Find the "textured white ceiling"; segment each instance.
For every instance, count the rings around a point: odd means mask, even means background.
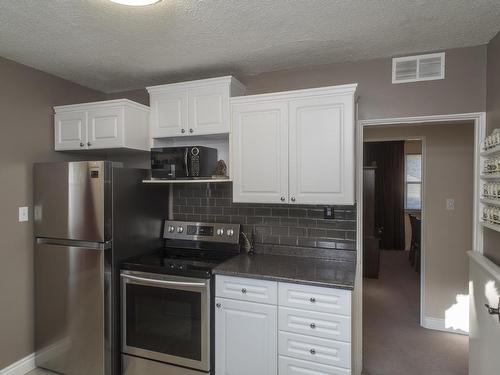
[[[157,5],[139,8],[118,5],[106,0],[0,0],[0,56],[8,58],[102,91],[111,92],[195,77],[203,77],[219,74],[247,75],[308,65],[357,60],[476,45],[487,43],[500,29],[500,0],[188,0],[165,0]]]

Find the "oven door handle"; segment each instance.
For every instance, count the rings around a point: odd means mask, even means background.
[[[190,282],[186,282],[172,281],[162,280],[152,279],[135,276],[130,275],[122,274],[122,277],[132,280],[140,281],[143,282],[151,284],[169,285],[176,286],[189,286],[200,287],[204,287],[207,285],[204,283]]]

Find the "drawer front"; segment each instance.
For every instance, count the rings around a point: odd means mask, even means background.
[[[279,375],[350,375],[352,371],[345,369],[321,364],[313,362],[300,360],[283,356],[279,356]]]
[[[327,365],[350,369],[351,365],[351,347],[350,343],[343,342],[308,336],[279,331],[278,348],[279,354],[290,357]]]
[[[351,316],[351,292],[347,290],[310,286],[306,285],[283,283],[279,283],[279,305],[289,307],[309,310]]]
[[[351,342],[351,318],[347,316],[330,314],[290,308],[279,306],[279,318],[278,322],[280,330],[295,333],[308,335],[347,342]]]
[[[263,303],[277,305],[277,283],[270,281],[252,279],[228,276],[220,276],[216,275],[216,296],[226,298],[241,300],[245,301]]]

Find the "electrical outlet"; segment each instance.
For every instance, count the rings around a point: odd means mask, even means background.
[[[25,222],[29,220],[29,211],[28,207],[19,207],[19,219],[18,217],[19,222]]]
[[[450,198],[446,199],[446,209],[449,210],[454,210],[455,208],[455,200]]]
[[[333,207],[325,206],[324,209],[324,219],[334,219],[334,209]]]

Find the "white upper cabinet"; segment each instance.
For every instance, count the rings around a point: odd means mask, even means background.
[[[55,150],[73,150],[85,148],[87,140],[87,112],[75,110],[61,113],[56,113],[55,118]]]
[[[55,151],[74,150],[107,149],[124,149],[149,150],[149,107],[124,99],[113,100],[98,102],[55,107]]]
[[[229,97],[243,95],[245,90],[244,86],[231,76],[224,77],[156,86],[146,88],[150,95],[151,115],[150,126],[152,138],[177,137],[196,135],[204,135],[226,133],[230,133],[229,106]]]
[[[330,95],[294,100],[290,102],[289,135],[289,193],[291,202],[313,204],[354,204],[354,127],[353,94],[339,95]]]
[[[188,97],[187,90],[173,90],[169,92],[158,93],[151,96],[150,104],[151,106],[151,115],[150,119],[151,133],[153,137],[171,137],[186,134],[188,126]]]
[[[240,104],[233,105],[232,110],[233,140],[232,147],[234,151],[232,160],[233,168],[233,201],[238,202],[258,202],[265,203],[288,202],[288,175],[287,171],[288,159],[288,117],[287,102],[267,102]]]
[[[231,137],[232,141],[233,183],[233,201],[238,202],[261,203],[320,204],[352,205],[355,199],[354,184],[354,168],[355,96],[356,84],[243,97],[231,99],[232,121],[233,129]]]

